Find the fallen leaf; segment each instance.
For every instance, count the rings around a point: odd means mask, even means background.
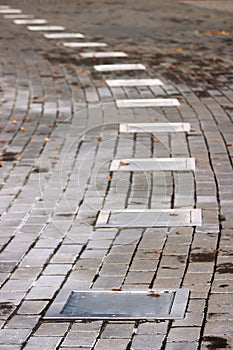
[[[121,291],[123,289],[119,288],[113,288],[110,290],[115,291]]]
[[[17,124],[17,121],[15,119],[11,121],[13,123],[11,124],[15,124],[13,125]]]
[[[170,216],[174,216],[172,217],[178,216],[178,214],[172,213],[170,214],[168,215]]]
[[[99,137],[96,137],[97,141],[101,142],[102,141],[102,137],[101,136],[97,136]]]
[[[218,248],[214,251],[218,252],[221,252],[223,249],[219,247],[220,248]]]
[[[112,176],[107,176],[107,179],[110,180],[112,179]]]
[[[196,130],[194,129],[190,129],[190,132],[196,132]]]
[[[160,297],[161,296],[160,293],[152,291],[150,292],[149,292],[148,296],[153,297]]]
[[[217,57],[213,57],[212,60],[215,62],[218,60]]]
[[[185,50],[181,47],[174,49],[179,52],[181,52]]]
[[[167,69],[172,69],[170,70],[175,69],[175,66],[171,64],[168,66],[167,65]]]
[[[120,161],[120,165],[122,166],[126,166],[130,164],[129,163],[124,161]]]
[[[84,69],[78,69],[77,68],[76,73],[80,74],[84,72]]]
[[[45,142],[49,142],[51,140],[47,137],[45,137],[44,140]]]
[[[151,137],[151,141],[153,142],[160,143],[160,140],[156,137],[153,135]]]
[[[181,106],[176,106],[177,110],[181,110]]]
[[[19,131],[20,130],[22,132],[26,131],[25,130],[24,127],[20,127]]]
[[[226,144],[227,147],[231,147],[233,145],[229,143]]]

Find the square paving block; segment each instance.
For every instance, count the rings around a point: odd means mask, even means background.
[[[201,209],[126,209],[122,210],[104,210],[100,211],[97,220],[96,224],[96,228],[103,227],[109,228],[118,227],[130,228],[131,227],[157,227],[198,226],[202,226],[202,214]]]
[[[15,21],[14,19],[14,24],[21,25],[37,24],[43,24],[47,23],[47,20],[43,19],[16,19]]]
[[[191,128],[190,123],[172,123],[166,122],[168,123],[124,123],[120,124],[119,128],[119,132],[122,133],[157,133],[162,132],[160,133],[173,132],[186,132],[190,131]]]
[[[107,52],[92,52],[80,53],[80,56],[84,58],[106,58],[123,57],[127,57],[129,56],[125,53],[120,51],[109,51]]]
[[[117,107],[120,108],[130,108],[149,107],[162,107],[179,106],[180,104],[178,100],[177,99],[173,99],[165,98],[166,99],[161,98],[157,98],[155,99],[134,99],[120,100],[116,100]]]
[[[66,29],[62,26],[54,26],[50,25],[52,26],[27,26],[27,29],[31,31],[62,31]]]
[[[143,319],[150,320],[177,319],[182,319],[184,316],[189,296],[189,289],[169,289],[167,290],[128,291],[97,291],[93,290],[83,291],[76,291],[64,290],[60,292],[45,316],[46,320],[62,320],[62,321],[79,319],[90,320],[139,320]]]
[[[130,86],[134,87],[141,86],[156,86],[163,85],[162,81],[158,79],[118,79],[114,80],[106,80],[106,83],[111,87],[118,87],[125,86],[130,87]]]
[[[29,14],[11,14],[7,15],[4,15],[4,19],[32,19],[36,16]]]
[[[3,9],[0,9],[0,13],[5,14],[18,14],[22,12],[22,10],[18,9],[5,8],[1,8]]]
[[[44,36],[46,39],[66,39],[73,38],[73,39],[75,38],[79,39],[84,38],[84,35],[80,33],[48,33],[44,34]]]
[[[98,42],[81,42],[83,43],[75,42],[66,42],[62,44],[66,47],[76,48],[91,47],[106,47],[107,45],[106,43]]]
[[[119,159],[113,160],[110,167],[110,171],[128,171],[132,172],[137,171],[186,171],[195,170],[195,159],[193,158],[140,158],[133,158],[131,159]]]
[[[117,71],[140,70],[144,70],[147,68],[142,64],[106,64],[104,65],[95,65],[94,68],[97,71],[102,72],[113,71]]]

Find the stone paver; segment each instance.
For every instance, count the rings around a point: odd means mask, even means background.
[[[231,259],[233,250],[232,229],[233,180],[232,176],[233,134],[232,117],[233,87],[231,38],[232,32],[232,6],[229,1],[194,1],[148,0],[146,9],[139,3],[110,3],[103,0],[91,2],[71,0],[67,3],[50,1],[12,0],[9,6],[23,12],[13,18],[9,15],[0,14],[1,41],[0,46],[0,167],[0,350],[64,349],[115,350],[158,350],[232,348],[232,266]],[[152,288],[180,288],[190,288],[190,296],[184,320],[153,322],[118,322],[97,321],[88,323],[76,321],[52,322],[43,320],[46,311],[61,289],[111,289],[134,290]],[[126,228],[94,229],[99,210],[126,209],[202,209],[203,226],[193,227]],[[27,31],[26,26],[14,24],[13,20],[23,18],[26,13],[32,18],[44,18],[48,25],[67,27],[67,32],[85,34],[78,44],[107,42],[99,51],[124,52],[129,56],[116,59],[112,57],[80,57],[91,51],[86,47],[65,47],[62,40],[47,40],[42,32]],[[196,171],[174,172],[111,172],[110,166],[112,159],[151,158],[195,158]],[[144,133],[119,133],[119,123],[190,123],[191,129],[184,132]],[[161,100],[176,99],[176,107],[157,106],[117,108],[117,101]],[[106,80],[161,79],[163,85],[117,86],[107,84]],[[132,64],[136,62],[143,64],[147,70],[95,72],[94,66],[107,67],[113,64]],[[0,0],[0,6],[9,5]]]

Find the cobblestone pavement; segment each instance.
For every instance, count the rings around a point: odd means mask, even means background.
[[[203,8],[191,1],[96,1],[21,1],[13,0],[8,3],[0,2],[0,6],[7,5],[48,21],[48,25],[63,25],[68,32],[82,32],[86,38],[73,41],[107,42],[108,46],[97,51],[124,51],[130,56],[126,58],[82,58],[78,53],[91,50],[63,47],[62,42],[71,40],[48,40],[39,32],[28,31],[25,25],[17,25],[0,13],[1,40],[0,67],[1,94],[0,145],[1,168],[0,207],[0,242],[1,246],[0,261],[0,350],[76,349],[97,350],[184,350],[233,349],[232,275],[233,269],[232,258],[233,250],[232,229],[233,179],[232,174],[233,128],[232,17],[230,1],[220,1],[224,6],[219,10],[219,1],[206,1]],[[99,290],[138,290],[176,288],[189,288],[190,294],[185,319],[153,322],[139,321],[45,321],[44,316],[60,290],[84,290],[89,288]],[[125,209],[202,209],[202,225],[152,228],[94,228],[99,210]],[[150,158],[154,157],[195,158],[196,171],[110,172],[110,164],[113,158]],[[145,122],[185,122],[191,124],[191,130],[185,133],[159,133],[153,136],[147,133],[119,133],[119,123],[139,123]],[[151,98],[178,98],[180,107],[117,108],[116,100]],[[164,83],[160,86],[122,87],[109,87],[104,80],[114,79],[159,78]],[[148,69],[141,71],[96,72],[93,65],[116,63],[142,63]]]

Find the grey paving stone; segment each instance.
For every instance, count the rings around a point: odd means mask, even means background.
[[[110,348],[113,350],[125,350],[129,341],[126,339],[99,339],[97,343],[94,348],[96,350],[109,350]]]
[[[197,350],[198,348],[198,343],[192,342],[178,342],[176,343],[169,343],[166,345],[166,349],[169,350]]]
[[[18,329],[4,329],[0,330],[0,344],[4,345],[9,344],[14,344],[19,345],[23,343],[27,338],[30,335],[31,331],[30,329],[26,329],[20,328],[22,329],[16,328]]]
[[[168,335],[167,342],[173,343],[180,342],[198,342],[198,341],[200,337],[200,327],[173,327],[175,328],[171,328],[169,333]]]
[[[77,332],[75,333],[68,333],[68,334],[62,344],[63,346],[82,347],[93,347],[97,337],[96,332]]]
[[[164,335],[153,335],[149,334],[143,335],[139,335],[135,334],[137,335],[133,338],[132,344],[132,348],[136,350],[139,350],[143,348],[145,350],[151,350],[156,348],[157,349],[161,348],[162,345],[165,337]]]
[[[22,326],[24,329],[28,329],[32,330],[35,327],[39,320],[39,316],[20,315],[14,315],[14,317],[10,319],[10,320],[5,326],[5,328],[14,329],[22,329]]]
[[[31,337],[28,341],[25,347],[25,349],[30,350],[35,350],[39,348],[43,348],[45,350],[49,350],[53,349],[57,347],[61,340],[61,337],[56,337],[49,336],[45,337]]]
[[[233,326],[233,320],[225,320],[224,322],[220,320],[213,321],[209,320],[208,320],[205,326],[204,332],[204,336],[221,336],[230,335],[232,334]]]
[[[25,300],[17,311],[19,315],[39,315],[44,310],[48,303],[48,301],[42,301],[34,300],[36,301],[29,300]]]
[[[123,322],[122,324],[114,323],[108,323],[101,336],[102,339],[108,338],[112,339],[116,338],[117,339],[130,339],[131,336],[134,330],[134,322],[128,323]]]

